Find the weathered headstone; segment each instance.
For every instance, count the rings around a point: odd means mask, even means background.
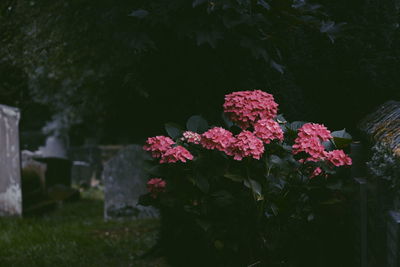
[[[356,198],[354,210],[355,224],[355,238],[356,244],[355,248],[356,258],[356,262],[357,266],[364,267],[368,267],[368,261],[367,252],[368,248],[367,243],[368,238],[367,233],[367,224],[368,220],[367,213],[367,183],[365,179],[361,178],[353,178],[357,189],[356,194]]]
[[[0,216],[20,216],[22,212],[22,199],[21,188],[20,159],[19,136],[19,125],[20,113],[18,109],[2,105],[0,105]]]
[[[130,219],[150,217],[155,217],[159,215],[155,209],[138,205],[138,200],[140,196],[146,192],[146,184],[148,177],[144,170],[145,160],[148,156],[139,145],[130,145],[123,149],[113,158],[106,163],[104,167],[103,176],[105,195],[105,205],[104,214],[106,220],[113,219]]]
[[[400,102],[396,101],[388,101],[382,105],[373,112],[366,117],[359,125],[360,130],[376,143],[385,144],[395,155],[400,156]]]
[[[389,216],[387,224],[387,263],[386,267],[398,267],[400,264],[400,213],[399,213],[395,211],[389,211]]]
[[[400,102],[396,101],[388,101],[379,107],[363,119],[358,126],[361,131],[368,140],[373,144],[372,151],[372,157],[367,164],[369,176],[368,179],[368,240],[369,240],[368,247],[370,261],[368,262],[372,266],[400,266],[400,262],[395,250],[394,245],[398,243],[398,223],[396,223],[395,208],[399,206],[399,203],[396,204],[396,197],[399,192],[394,190],[397,186],[400,176],[399,159],[400,161]]]
[[[91,179],[93,175],[93,169],[88,162],[80,161],[73,161],[71,173],[72,179],[72,183],[78,185],[86,186],[90,186]]]

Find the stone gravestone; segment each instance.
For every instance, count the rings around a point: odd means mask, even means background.
[[[19,131],[19,125],[20,113],[18,109],[2,105],[0,105],[0,216],[20,216],[22,213],[22,202],[20,165]]]
[[[400,263],[400,213],[399,213],[395,211],[389,211],[389,216],[387,224],[387,263],[386,267],[398,267]]]
[[[374,146],[372,148],[372,159],[367,163],[369,176],[368,183],[368,222],[368,249],[371,266],[399,266],[400,262],[398,256],[397,247],[400,241],[398,231],[398,217],[394,216],[399,205],[396,201],[396,196],[400,192],[395,192],[391,189],[396,182],[400,179],[400,109],[400,102],[396,101],[388,101],[371,113],[360,122],[359,128]]]
[[[114,157],[105,164],[103,172],[103,177],[105,196],[105,204],[104,215],[106,220],[113,219],[129,219],[153,217],[158,217],[158,212],[153,208],[137,205],[139,197],[146,192],[146,184],[149,178],[144,170],[145,160],[149,158],[140,145],[130,145],[123,149]]]
[[[93,170],[89,163],[84,161],[73,161],[72,164],[71,177],[72,175],[72,183],[76,185],[85,185],[89,186],[90,184],[90,178],[91,180],[93,174]]]

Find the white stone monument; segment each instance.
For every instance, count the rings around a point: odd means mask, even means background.
[[[20,113],[18,109],[16,108],[0,105],[0,216],[21,216],[22,212],[21,174],[20,152],[19,141],[19,127]]]

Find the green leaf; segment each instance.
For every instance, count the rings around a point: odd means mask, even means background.
[[[338,149],[342,149],[346,147],[351,144],[352,140],[352,136],[343,129],[344,130],[336,131],[332,132],[333,141],[335,145]]]
[[[142,19],[146,17],[149,13],[147,10],[139,9],[137,10],[135,10],[128,15],[134,17],[135,17],[139,19]]]
[[[193,8],[204,3],[208,1],[209,0],[195,0],[192,2],[192,6]]]
[[[269,4],[263,0],[258,0],[257,3],[259,5],[263,7],[268,10],[270,10],[270,8],[271,8]]]
[[[207,194],[209,191],[210,185],[208,180],[206,176],[200,174],[196,174],[198,175],[195,175],[195,179],[194,180],[195,184],[203,193]]]
[[[198,115],[193,115],[195,116],[190,117],[187,122],[186,124],[186,128],[190,131],[196,132],[198,133],[202,133],[208,130],[208,122],[202,117]]]
[[[280,157],[275,155],[271,155],[269,160],[271,164],[278,165],[276,166],[281,166],[285,163]]]
[[[289,124],[288,123],[288,128],[293,131],[297,131],[300,128],[305,124],[308,122],[300,121],[295,121],[293,122]]]
[[[225,125],[228,129],[234,125],[234,123],[227,117],[225,113],[222,113],[222,118],[225,124]]]
[[[206,233],[211,226],[211,223],[207,221],[199,219],[196,219],[196,222]]]
[[[276,118],[277,122],[281,124],[287,123],[287,122],[283,115],[281,114],[279,114]]]
[[[238,182],[242,182],[244,179],[245,178],[239,175],[228,173],[226,173],[225,175],[224,173],[224,177],[232,180],[233,181]]]
[[[256,181],[252,179],[249,179],[244,181],[244,185],[252,190],[254,194],[256,194],[258,196],[262,196],[262,188],[260,184]]]
[[[181,135],[183,131],[182,131],[180,126],[174,123],[166,123],[165,125],[165,129],[168,134],[172,139],[176,139],[177,138]]]
[[[323,146],[324,146],[326,151],[330,151],[333,150],[335,145],[334,144],[331,140],[326,141],[322,142]]]

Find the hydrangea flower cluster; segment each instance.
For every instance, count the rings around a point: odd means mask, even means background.
[[[146,142],[146,143],[143,148],[146,152],[147,151],[151,152],[153,158],[160,158],[166,151],[172,147],[175,143],[171,138],[164,136],[156,136],[154,137],[149,137]]]
[[[216,149],[223,152],[226,152],[227,150],[235,140],[232,133],[229,131],[221,127],[214,127],[201,135],[201,142],[200,142],[203,147],[210,150]]]
[[[310,155],[310,157],[299,161],[303,163],[307,161],[326,161],[337,167],[347,165],[351,165],[352,161],[350,157],[345,154],[343,150],[335,150],[327,152],[324,147],[322,143],[323,141],[327,141],[332,138],[331,132],[323,125],[319,124],[311,123],[307,123],[302,126],[298,131],[298,136],[295,140],[295,144],[292,146],[293,150],[293,154],[304,152]],[[323,170],[318,167],[312,173],[310,177],[315,177],[323,174]]]
[[[282,130],[279,124],[275,121],[271,119],[264,119],[257,121],[254,125],[254,134],[267,144],[269,144],[272,140],[277,139],[282,141],[284,139],[284,135]]]
[[[226,152],[228,155],[233,156],[235,160],[241,160],[246,157],[251,157],[255,159],[260,159],[264,151],[264,146],[263,142],[259,139],[251,132],[244,130],[235,137],[235,141],[231,145]]]
[[[150,194],[153,198],[157,198],[159,194],[165,191],[166,183],[163,179],[159,178],[151,178],[147,183],[147,189],[150,193]]]
[[[311,123],[305,123],[298,131],[298,136],[295,140],[295,144],[293,146],[293,153],[296,154],[303,152],[308,153],[311,157],[306,160],[308,161],[317,161],[321,160],[325,158],[325,149],[321,141],[327,141],[332,138],[331,133],[325,126],[321,124]]]
[[[231,121],[236,122],[242,129],[246,129],[253,125],[257,121],[261,119],[271,119],[275,117],[277,113],[278,104],[274,100],[273,96],[267,93],[260,90],[255,90],[253,91],[244,91],[234,92],[225,96],[224,111],[227,114]]]
[[[348,156],[345,154],[343,150],[334,150],[332,151],[326,152],[325,155],[326,160],[332,164],[337,167],[347,165],[351,165],[352,163],[352,159]]]
[[[315,123],[305,123],[298,131],[298,137],[301,138],[310,138],[315,137],[321,140],[322,141],[327,141],[332,138],[331,133],[324,125]]]
[[[187,150],[183,146],[178,146],[172,147],[175,143],[171,138],[163,136],[157,136],[155,137],[149,137],[146,142],[147,143],[143,146],[143,150],[151,152],[153,158],[161,158],[159,163],[174,163],[179,161],[184,162],[187,160],[193,160],[193,155]]]
[[[201,135],[197,133],[190,131],[186,131],[182,133],[183,137],[181,139],[182,141],[186,141],[187,143],[200,144],[201,139]]]
[[[177,146],[167,150],[162,156],[160,162],[161,163],[175,163],[179,161],[184,162],[185,162],[188,160],[193,160],[193,155],[185,148],[181,146]]]

